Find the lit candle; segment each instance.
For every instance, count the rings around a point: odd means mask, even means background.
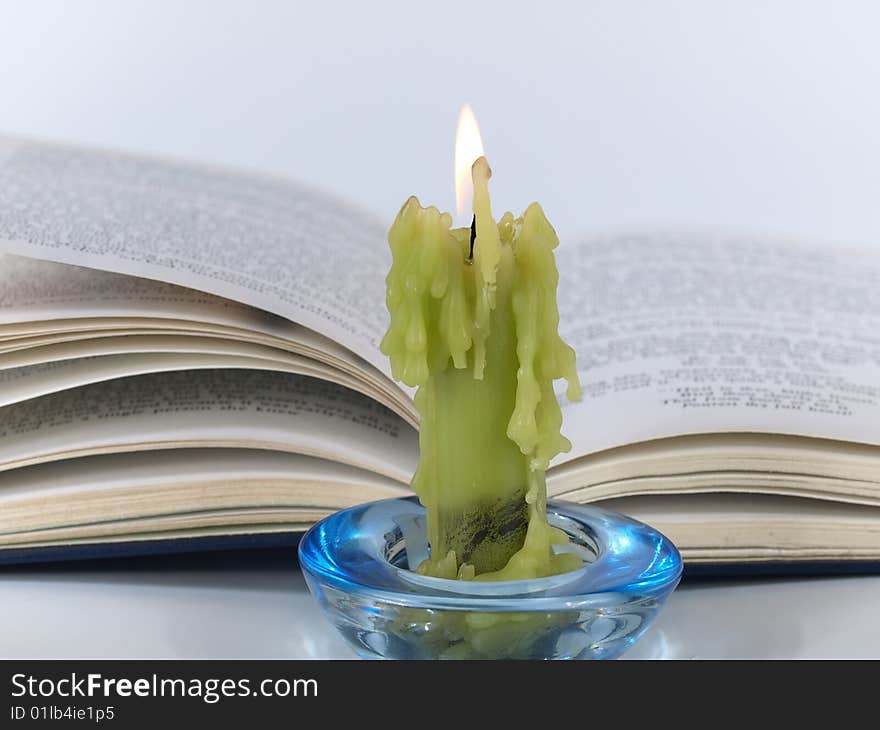
[[[581,397],[574,352],[558,335],[557,273],[553,251],[559,240],[539,204],[533,202],[517,220],[508,212],[497,223],[492,215],[488,185],[491,174],[470,109],[464,109],[458,128],[457,151],[469,145],[476,150],[467,162],[473,187],[473,226],[453,229],[451,216],[433,207],[423,208],[414,196],[407,200],[389,232],[393,263],[387,278],[387,304],[392,320],[380,347],[390,359],[394,377],[418,389],[414,400],[420,415],[420,460],[412,485],[426,509],[431,558],[419,567],[420,572],[440,577],[495,580],[531,578],[564,572],[580,565],[578,557],[552,548],[566,541],[564,534],[547,524],[545,472],[551,459],[571,446],[561,433],[562,414],[552,386],[555,379],[566,378],[570,400]],[[462,179],[458,172],[457,190],[461,199]]]

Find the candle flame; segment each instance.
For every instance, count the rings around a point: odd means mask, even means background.
[[[471,166],[476,159],[484,155],[483,145],[477,121],[472,109],[469,104],[464,104],[461,109],[458,122],[455,147],[454,164],[456,207],[459,219],[465,224],[470,224],[473,193],[473,186],[471,174]]]

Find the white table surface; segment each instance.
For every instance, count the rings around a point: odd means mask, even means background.
[[[354,654],[324,619],[308,592],[292,551],[287,555],[274,551],[267,553],[211,554],[99,564],[20,568],[0,576],[0,656],[43,658],[353,658]],[[875,629],[880,596],[880,576],[787,580],[762,580],[685,583],[673,593],[654,625],[625,656],[629,658],[880,658],[880,635]]]
[[[342,3],[197,0],[181,4],[147,0],[26,3],[0,0],[0,132],[130,149],[262,169],[314,182],[390,218],[409,193],[446,208],[452,207],[452,141],[458,106],[469,100],[477,111],[493,170],[493,197],[499,209],[521,209],[533,199],[540,199],[564,241],[578,232],[630,226],[707,225],[849,244],[876,245],[880,238],[880,99],[879,5],[872,2],[667,0],[661,3],[547,2]],[[0,572],[0,656],[238,656],[336,657],[350,654],[318,616],[293,561],[202,557],[123,565],[34,568]],[[687,584],[674,594],[658,623],[629,655],[635,657],[880,657],[880,638],[875,619],[880,600],[880,577]]]

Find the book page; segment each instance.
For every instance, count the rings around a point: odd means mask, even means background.
[[[0,254],[0,340],[30,334],[116,327],[127,321],[131,327],[160,326],[179,327],[183,321],[192,329],[251,338],[261,334],[282,346],[294,345],[317,356],[325,355],[364,367],[365,363],[335,342],[280,316],[207,293],[158,281],[78,266]]]
[[[47,363],[57,363],[68,360],[114,355],[133,354],[180,353],[225,356],[239,356],[274,361],[307,364],[313,368],[331,368],[297,354],[250,342],[220,338],[185,335],[133,335],[124,331],[114,336],[96,337],[68,342],[29,347],[0,354],[0,371]]]
[[[323,366],[317,367],[308,359],[292,357],[282,360],[231,354],[169,351],[165,352],[133,353],[95,356],[50,361],[10,368],[0,368],[0,407],[21,402],[52,393],[129,376],[187,370],[217,370],[222,369],[267,371],[307,376],[329,381],[365,395],[380,403],[384,403],[406,420],[412,419],[399,403],[389,402],[387,394],[372,388],[370,384],[340,371],[333,371]]]
[[[65,333],[49,339],[28,338],[28,346],[0,342],[0,407],[51,392],[130,375],[174,370],[223,368],[270,370],[295,373],[331,381],[365,394],[392,409],[410,423],[417,424],[412,401],[383,377],[372,377],[372,366],[359,367],[346,358],[335,361],[333,357],[317,360],[308,355],[309,347],[302,348],[306,355],[298,354],[300,343],[290,343],[282,350],[245,339],[210,336],[195,336],[182,333],[145,334],[135,330],[120,329],[106,332]]]
[[[126,324],[131,327],[179,327],[184,322],[188,328],[229,334],[264,335],[286,343],[301,343],[312,349],[337,354],[341,349],[336,343],[288,320],[233,301],[195,290],[162,282],[78,266],[0,254],[0,339],[4,340],[41,333],[45,334],[66,331],[111,328]]]
[[[559,461],[611,447],[652,439],[703,432],[769,432],[880,444],[880,256],[864,251],[834,251],[797,244],[700,233],[608,236],[559,246],[561,334],[576,349],[584,394],[582,402],[564,405],[564,433],[574,442],[574,450]]]
[[[77,343],[84,350],[75,357],[104,353],[109,340],[135,342],[134,332],[141,332],[141,350],[147,347],[146,329],[175,331],[177,343],[195,339],[185,337],[183,330],[206,336],[190,352],[214,353],[220,345],[244,356],[243,348],[262,351],[258,356],[284,360],[294,353],[312,358],[314,367],[326,367],[328,378],[342,371],[359,380],[373,392],[380,391],[379,399],[412,417],[413,406],[408,396],[383,374],[337,342],[279,316],[228,300],[181,286],[89,268],[0,254],[0,354],[0,368],[12,366],[8,361],[14,352],[34,352],[37,347],[48,356],[52,344],[64,348],[60,343]],[[352,377],[337,381],[349,386]],[[83,383],[81,378],[67,387]]]
[[[246,449],[182,449],[147,453],[129,453],[86,457],[73,461],[61,461],[0,473],[0,503],[6,505],[17,500],[75,496],[90,493],[167,487],[184,484],[212,483],[223,484],[271,482],[314,482],[340,485],[347,484],[365,490],[374,488],[401,495],[412,494],[407,486],[374,473],[328,460],[291,453],[261,451]],[[304,501],[298,506],[327,506],[333,503],[332,494],[302,494]],[[258,503],[246,492],[239,490],[239,505],[254,505]],[[129,509],[136,510],[137,506],[132,504]]]
[[[269,318],[247,306],[199,291],[157,281],[67,264],[63,264],[0,253],[0,325],[5,333],[7,326],[31,322],[45,322],[92,317],[133,317],[181,319],[250,328]]]
[[[282,316],[332,338],[386,373],[390,368],[377,347],[386,326],[384,279],[390,264],[385,224],[351,206],[305,186],[267,176],[92,150],[0,138],[0,251],[159,280],[210,293]]]
[[[333,459],[408,483],[415,468],[418,452],[416,431],[391,411],[370,398],[329,382],[290,374],[242,370],[207,370],[149,374],[92,384],[0,408],[0,470],[77,456],[128,451],[207,446],[279,450]]]
[[[181,449],[163,451],[92,456],[29,467],[0,473],[0,534],[28,541],[34,538],[23,533],[67,527],[85,528],[86,535],[100,536],[108,522],[117,524],[116,532],[125,531],[124,522],[147,517],[170,517],[181,519],[200,514],[213,516],[215,524],[237,524],[237,520],[225,520],[241,510],[283,510],[285,522],[309,520],[303,508],[320,518],[320,513],[348,507],[366,500],[412,495],[408,486],[373,473],[327,460],[297,454],[240,449]],[[45,534],[42,539],[58,539],[58,534]],[[171,521],[167,529],[176,529]]]
[[[598,506],[624,513],[654,526],[672,539],[688,563],[710,562],[714,563],[771,560],[876,560],[880,554],[880,516],[877,508],[832,503],[794,497],[777,497],[765,495],[712,495],[624,497],[600,502]]]

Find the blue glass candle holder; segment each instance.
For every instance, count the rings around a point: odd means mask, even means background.
[[[570,544],[564,547],[584,558],[584,566],[568,573],[534,580],[483,582],[451,580],[422,576],[410,569],[429,556],[424,509],[415,497],[383,500],[340,511],[316,524],[302,539],[299,549],[300,562],[310,590],[329,620],[362,657],[380,659],[615,659],[645,631],[681,578],[681,555],[667,538],[646,524],[603,509],[553,500],[548,503],[548,520],[569,535]]]

